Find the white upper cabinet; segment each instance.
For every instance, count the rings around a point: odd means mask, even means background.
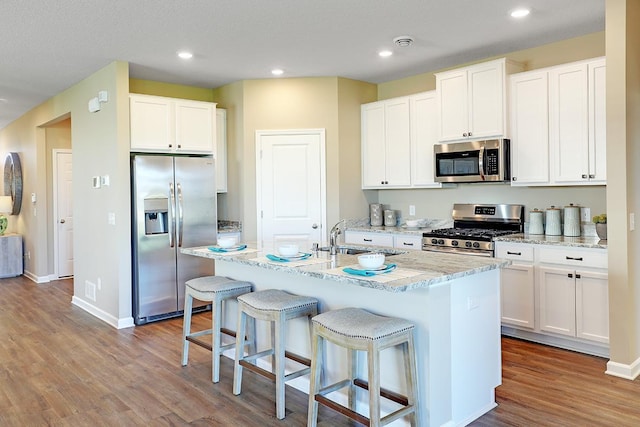
[[[598,58],[593,60],[581,61],[513,75],[509,77],[510,97],[510,120],[512,163],[512,185],[534,186],[571,185],[606,185],[606,143],[605,58]]]
[[[434,182],[434,151],[433,147],[438,141],[436,101],[436,96],[435,91],[430,91],[410,96],[411,145],[411,181],[412,187],[418,187],[422,188],[433,187],[439,188],[443,184]]]
[[[534,71],[510,75],[510,127],[512,171],[512,185],[532,185],[549,184],[549,142],[548,77],[547,71]]]
[[[522,69],[519,65],[507,63],[506,58],[495,60],[436,74],[436,85],[438,120],[438,133],[440,141],[450,141],[470,139],[480,139],[492,137],[501,137],[506,135],[506,94],[505,75],[509,72]]]
[[[410,162],[411,151],[409,105],[409,97],[403,97],[361,105],[362,143],[362,188],[366,189],[379,188],[398,188],[409,187],[411,183]]]
[[[196,101],[146,95],[130,94],[130,125],[131,151],[170,153],[189,153],[210,154],[215,152],[216,126],[215,103]]]

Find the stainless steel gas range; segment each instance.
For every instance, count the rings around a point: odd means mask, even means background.
[[[449,252],[490,257],[494,257],[494,237],[523,232],[524,228],[524,205],[498,204],[494,205],[484,204],[454,204],[452,215],[454,222],[454,228],[438,229],[423,233],[422,249],[426,251]]]

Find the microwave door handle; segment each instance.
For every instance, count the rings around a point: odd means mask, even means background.
[[[484,153],[485,149],[486,148],[482,147],[479,150],[479,170],[480,178],[483,182],[485,180],[484,171]]]

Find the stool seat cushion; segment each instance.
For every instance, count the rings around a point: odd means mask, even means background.
[[[192,279],[185,282],[186,286],[197,291],[202,292],[220,293],[246,288],[249,292],[252,287],[252,283],[244,281],[240,281],[230,278],[222,276],[205,276]]]
[[[297,295],[293,295],[283,291],[275,289],[267,289],[269,290],[260,291],[242,295],[238,297],[239,301],[257,310],[281,312],[296,309],[303,307],[312,306],[317,304],[318,300],[315,298]]]
[[[358,308],[345,308],[334,310],[320,314],[312,318],[313,322],[337,334],[351,338],[367,340],[376,340],[396,334],[405,332],[414,328],[414,324],[404,319],[380,316]]]

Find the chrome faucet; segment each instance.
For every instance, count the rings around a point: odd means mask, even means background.
[[[344,218],[334,225],[330,231],[329,241],[330,247],[330,255],[336,255],[337,253],[337,239],[339,234],[341,234],[341,231],[339,227],[341,223],[345,222]]]

